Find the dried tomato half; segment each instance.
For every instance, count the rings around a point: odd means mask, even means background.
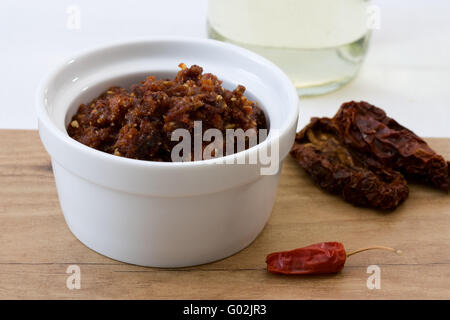
[[[400,171],[406,176],[412,176],[431,184],[447,192],[450,184],[448,162],[429,147],[427,143],[413,132],[399,124],[393,119],[388,117],[384,111],[366,102],[358,102],[352,101],[343,104],[332,120],[334,125],[337,129],[341,140],[345,145],[361,152],[369,154],[386,166]]]
[[[406,181],[400,173],[385,166],[376,159],[348,147],[340,142],[339,134],[330,118],[312,118],[311,122],[301,132],[297,133],[295,142],[291,154],[320,187],[332,193],[340,195],[347,201],[356,205],[384,209],[394,209],[408,197],[409,190]]]

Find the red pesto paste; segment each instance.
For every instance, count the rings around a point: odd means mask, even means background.
[[[264,113],[255,102],[248,99],[244,96],[245,87],[239,84],[232,92],[222,87],[222,83],[215,75],[208,73],[203,74],[203,68],[193,64],[189,69],[183,63],[179,65],[181,69],[173,80],[158,80],[153,76],[147,77],[141,84],[133,85],[130,90],[119,87],[112,87],[88,104],[81,104],[68,126],[67,130],[70,137],[92,148],[119,156],[135,159],[157,161],[171,161],[171,150],[179,141],[171,141],[172,132],[178,128],[187,129],[193,138],[194,121],[202,121],[202,131],[212,128],[220,130],[225,138],[225,129],[254,129],[257,135],[259,129],[267,129],[266,119]],[[212,142],[202,142],[203,149]]]

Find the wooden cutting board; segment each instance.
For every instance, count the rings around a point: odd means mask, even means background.
[[[28,298],[99,299],[290,299],[450,299],[450,196],[444,193],[421,185],[410,185],[410,198],[394,212],[385,213],[369,209],[357,208],[317,188],[290,157],[285,161],[275,206],[270,220],[260,236],[247,248],[232,257],[210,264],[180,269],[162,269],[133,266],[109,259],[87,248],[72,235],[65,223],[59,205],[49,157],[43,148],[36,131],[0,130],[0,299]],[[265,271],[265,255],[271,252],[299,247],[322,241],[342,241],[349,250],[372,245],[391,246],[403,250],[403,255],[398,256],[390,252],[377,251],[365,252],[350,258],[342,272],[336,275],[297,277],[274,276]],[[79,266],[81,273],[81,289],[68,290],[66,269],[72,265]],[[371,265],[378,265],[380,272],[381,289],[368,289],[366,283],[370,275],[366,269]],[[450,160],[450,139],[427,139],[432,147]]]

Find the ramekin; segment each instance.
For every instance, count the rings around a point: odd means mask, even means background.
[[[51,158],[60,204],[67,224],[74,235],[88,247],[110,258],[137,265],[160,267],[182,267],[206,263],[227,257],[248,246],[263,229],[270,215],[275,199],[282,162],[293,144],[298,116],[298,97],[292,83],[280,69],[266,59],[239,47],[213,40],[172,37],[158,37],[102,47],[76,55],[51,73],[38,89],[36,102],[40,137]],[[144,79],[146,75],[172,76],[177,72],[180,61],[188,65],[198,64],[224,81],[224,86],[231,90],[239,83],[247,88],[246,94],[258,102],[265,112],[270,124],[269,136],[265,141],[247,150],[223,158],[238,161],[269,148],[275,140],[280,143],[276,156],[279,168],[273,175],[261,175],[262,164],[219,164],[215,159],[191,162],[165,163],[123,158],[92,149],[70,138],[65,129],[79,104],[88,102],[112,85],[126,86]]]

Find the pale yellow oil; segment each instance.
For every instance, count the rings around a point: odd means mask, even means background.
[[[367,25],[367,9],[369,4],[369,0],[209,0],[208,17],[208,37],[239,45],[262,55],[272,61],[285,71],[292,80],[300,95],[310,95],[326,93],[340,87],[352,79],[358,71],[365,55],[370,34]]]

